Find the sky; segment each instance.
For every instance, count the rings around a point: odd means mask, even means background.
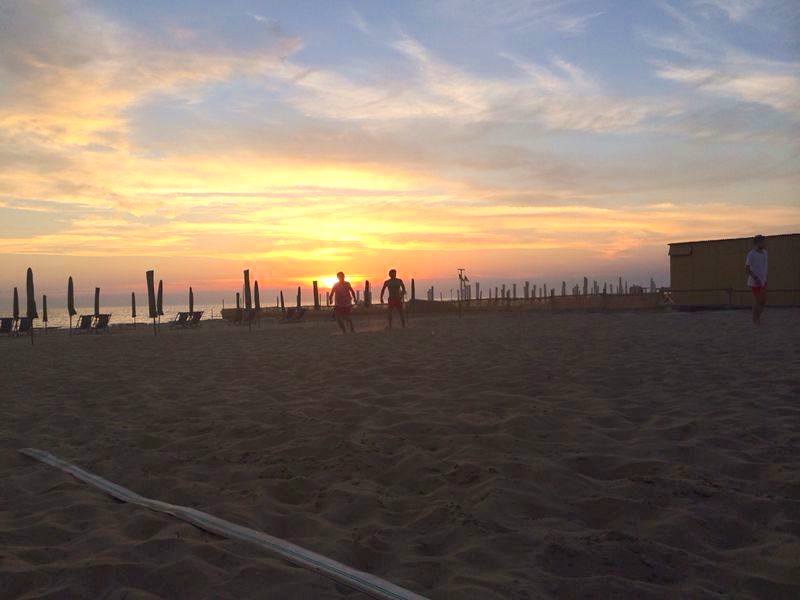
[[[800,231],[800,2],[793,0],[585,0],[273,2],[258,1],[0,0],[0,305],[33,266],[40,288],[63,295],[68,274],[86,291],[98,284],[115,294],[144,287],[144,271],[153,267],[175,294],[189,285],[220,295],[240,289],[242,269],[249,268],[265,289],[328,281],[340,268],[355,280],[382,280],[389,266],[427,285],[452,286],[458,266],[481,281],[575,282],[584,276],[668,284],[668,242]]]

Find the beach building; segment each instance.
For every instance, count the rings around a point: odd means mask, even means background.
[[[751,291],[747,286],[744,263],[748,252],[752,247],[752,237],[669,243],[670,271],[670,284],[673,300],[678,304],[686,305],[711,306],[729,305],[736,306],[750,306],[752,302]],[[766,236],[766,248],[769,253],[768,291],[768,305],[800,305],[800,233]]]

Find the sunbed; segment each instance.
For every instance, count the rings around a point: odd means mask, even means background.
[[[0,318],[0,334],[5,334],[10,335],[12,331],[15,327],[15,321],[17,320],[12,317],[5,318]]]
[[[102,331],[110,332],[109,323],[111,314],[98,314],[94,322],[93,328],[96,333]]]
[[[187,327],[189,323],[189,318],[191,313],[187,312],[178,312],[174,320],[170,323],[170,327]]]
[[[301,307],[291,307],[286,310],[286,313],[284,318],[284,322],[292,323],[301,321],[306,313],[306,309]]]
[[[194,327],[199,326],[202,317],[205,311],[195,311],[190,313],[190,319],[187,325]]]
[[[77,333],[86,332],[91,331],[94,319],[94,315],[80,315],[78,323],[73,331]]]
[[[26,317],[22,317],[16,321],[16,327],[12,331],[12,335],[20,336],[29,333],[32,325],[32,320]]]

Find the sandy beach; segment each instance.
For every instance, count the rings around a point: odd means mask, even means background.
[[[407,331],[384,332],[377,317],[353,336],[340,336],[333,322],[241,328],[217,322],[153,337],[150,329],[71,338],[62,331],[35,340],[0,339],[2,373],[0,440],[0,595],[4,598],[355,598],[363,596],[241,543],[219,538],[175,519],[116,501],[59,471],[17,453],[17,448],[38,447],[146,496],[199,509],[288,540],[432,598],[797,598],[800,586],[800,311],[768,309],[763,327],[753,328],[748,311],[584,313],[519,312],[415,318]]]

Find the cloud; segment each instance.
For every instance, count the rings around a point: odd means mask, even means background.
[[[694,3],[699,9],[704,10],[712,9],[724,13],[730,20],[739,22],[743,21],[763,6],[763,0],[695,0]]]
[[[773,71],[751,69],[737,64],[715,69],[706,67],[684,67],[667,64],[657,70],[657,75],[662,78],[691,86],[701,91],[749,102],[761,104],[792,115],[800,120],[800,65],[786,65]]]
[[[513,33],[522,33],[535,29],[553,29],[563,33],[572,34],[583,33],[589,22],[604,13],[600,12],[573,12],[575,5],[581,6],[592,5],[588,2],[572,0],[507,0],[503,2],[485,2],[478,0],[443,0],[436,4],[437,10],[449,21],[467,23],[474,27],[485,29],[502,30]],[[571,12],[565,12],[568,7]]]
[[[677,25],[679,29],[666,32],[643,32],[645,40],[656,48],[680,55],[683,60],[654,60],[655,76],[687,86],[705,94],[711,94],[746,103],[755,103],[781,112],[795,120],[800,120],[800,62],[791,62],[765,58],[739,48],[697,23],[691,15],[676,8],[667,2],[658,4]],[[731,18],[743,18],[761,4],[757,2],[710,0],[704,3],[726,8]]]
[[[369,76],[355,80],[331,71],[315,70],[304,72],[295,78],[296,88],[288,93],[288,100],[306,115],[343,121],[371,121],[378,126],[392,126],[396,121],[434,119],[467,123],[500,121],[537,123],[546,128],[596,132],[633,130],[649,117],[671,113],[672,108],[652,99],[642,100],[620,98],[608,93],[577,66],[557,57],[548,66],[505,55],[518,69],[517,76],[500,78],[476,75],[439,59],[415,39],[406,36],[390,44],[404,60],[402,73],[393,73],[393,78],[369,83]]]

